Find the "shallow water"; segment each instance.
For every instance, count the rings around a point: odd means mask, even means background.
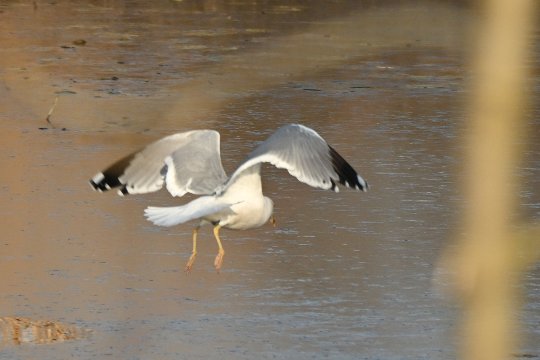
[[[0,222],[3,230],[0,239],[0,317],[20,316],[36,320],[49,319],[91,331],[91,336],[43,346],[2,344],[0,359],[30,358],[199,359],[217,358],[226,359],[455,359],[459,317],[456,305],[437,290],[445,287],[444,279],[433,275],[442,250],[455,238],[460,207],[459,176],[466,82],[466,30],[473,18],[469,10],[460,5],[388,2],[383,6],[360,6],[355,2],[289,2],[274,6],[265,2],[123,2],[0,2],[0,95],[2,103],[0,142]],[[265,194],[274,200],[278,228],[221,232],[226,252],[223,271],[217,275],[212,265],[217,248],[209,227],[200,231],[199,256],[190,276],[182,272],[191,250],[191,224],[160,229],[145,221],[141,213],[147,205],[178,204],[164,192],[123,198],[91,192],[86,180],[117,158],[170,132],[199,128],[220,129],[224,167],[229,174],[248,152],[280,125],[297,121],[314,128],[367,179],[372,187],[367,194],[343,190],[337,194],[309,188],[283,171],[264,167]],[[538,107],[535,103],[522,175],[520,218],[529,221],[540,218]],[[537,267],[525,275],[522,344],[518,353],[539,356],[540,274]],[[54,129],[44,121],[57,96],[59,100],[50,117]],[[531,81],[538,90],[537,77]]]

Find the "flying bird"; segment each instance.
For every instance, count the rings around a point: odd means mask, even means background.
[[[178,133],[163,138],[119,160],[92,178],[89,182],[96,191],[105,191],[118,187],[120,195],[137,194],[154,192],[165,186],[172,196],[180,197],[187,193],[201,196],[181,206],[165,207],[147,207],[144,212],[147,219],[156,225],[168,227],[194,220],[199,220],[192,233],[193,249],[185,268],[186,272],[191,271],[197,254],[197,235],[201,226],[211,223],[218,248],[214,263],[216,270],[220,271],[225,253],[219,234],[221,228],[246,230],[259,227],[268,222],[275,223],[273,216],[273,200],[263,195],[260,172],[262,163],[268,163],[286,170],[300,181],[317,188],[339,191],[338,184],[357,190],[367,191],[369,185],[315,130],[299,124],[290,124],[280,128],[253,150],[230,177],[226,175],[221,162],[219,132],[212,130],[196,130]]]

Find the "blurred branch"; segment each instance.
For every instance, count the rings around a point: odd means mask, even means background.
[[[466,143],[467,153],[465,193],[468,205],[464,220],[465,229],[460,248],[449,263],[457,270],[457,285],[464,300],[463,353],[465,359],[476,360],[500,360],[510,358],[516,344],[514,315],[517,303],[514,285],[518,269],[523,270],[525,265],[537,259],[538,247],[533,238],[538,235],[538,227],[516,235],[511,220],[516,208],[517,198],[516,169],[521,159],[519,139],[523,137],[525,128],[524,113],[528,103],[526,87],[527,71],[526,64],[530,46],[529,42],[533,21],[534,0],[492,0],[483,2],[485,13],[484,21],[480,27],[477,52],[473,68],[475,79],[470,106],[470,125]],[[523,251],[524,246],[535,250]]]

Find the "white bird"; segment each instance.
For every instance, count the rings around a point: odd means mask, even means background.
[[[231,176],[227,177],[221,163],[219,133],[212,130],[197,130],[179,133],[165,137],[121,159],[93,177],[89,182],[95,190],[105,191],[119,186],[119,195],[147,193],[160,190],[164,183],[171,195],[180,197],[187,193],[203,195],[184,205],[171,207],[149,207],[145,209],[145,217],[158,226],[172,226],[192,220],[200,220],[193,230],[193,250],[185,268],[187,272],[191,271],[197,252],[197,235],[201,225],[212,224],[219,251],[213,264],[218,272],[223,262],[224,250],[218,233],[222,227],[241,230],[259,227],[269,221],[275,224],[273,216],[273,200],[263,195],[260,174],[261,163],[268,163],[286,170],[300,181],[313,187],[338,191],[338,183],[357,190],[367,191],[368,184],[316,131],[303,125],[291,124],[280,128],[252,151]]]

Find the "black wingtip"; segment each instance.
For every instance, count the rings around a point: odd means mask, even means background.
[[[331,188],[330,189],[335,192],[339,192],[339,188],[335,182],[334,180],[330,179],[331,184]]]
[[[107,190],[106,185],[105,177],[103,173],[99,172],[101,173],[96,174],[93,178],[89,180],[89,182],[92,187],[95,191],[101,191],[99,192],[105,191]]]
[[[369,189],[369,185],[352,167],[336,150],[329,146],[330,154],[334,170],[339,176],[339,183],[348,187],[354,189],[365,192]],[[332,190],[335,191],[334,187],[337,188],[334,182],[332,182]]]
[[[358,181],[360,184],[360,186],[357,185],[356,188],[358,190],[365,192],[369,190],[369,185],[367,181],[363,179],[359,174],[358,177]]]
[[[92,178],[89,182],[93,189],[100,192],[104,192],[116,187],[122,185],[118,178],[119,177],[109,175],[105,172],[101,172],[97,174]]]
[[[120,191],[122,195],[127,195],[128,193],[124,185],[119,178],[124,174],[125,170],[130,163],[134,156],[134,154],[130,154],[114,163],[105,170],[95,175],[89,182],[93,189],[100,192],[104,192],[117,187],[122,186],[124,187]]]

